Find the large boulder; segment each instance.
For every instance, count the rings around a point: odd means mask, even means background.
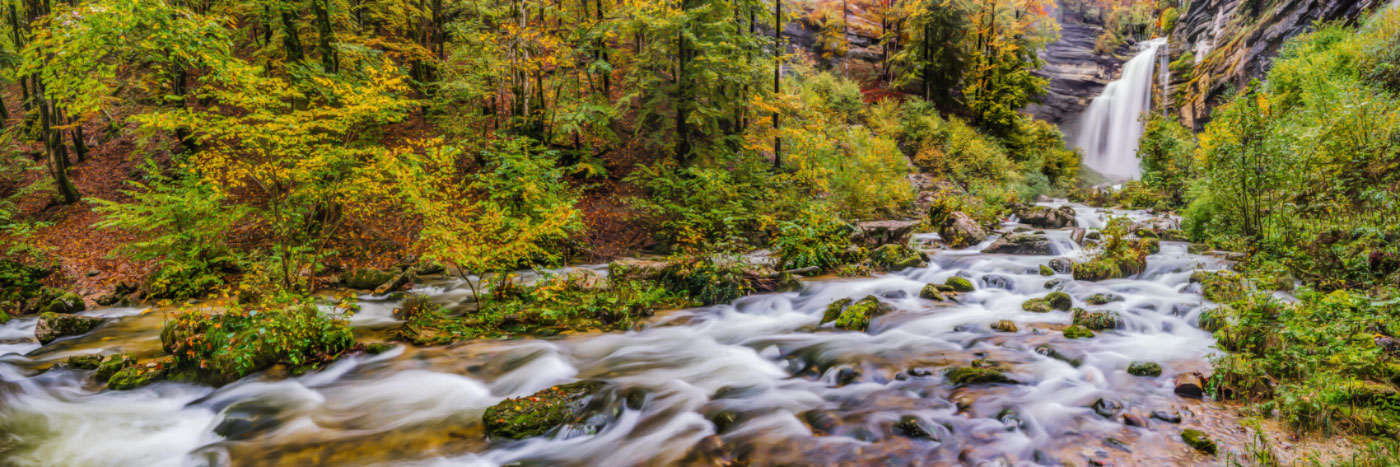
[[[346,286],[353,289],[368,290],[374,290],[382,285],[394,280],[397,275],[391,272],[377,269],[367,268],[355,270],[342,278]]]
[[[1041,228],[1059,229],[1077,227],[1074,209],[1069,206],[1063,206],[1059,208],[1052,208],[1045,206],[1026,206],[1017,208],[1014,212],[1022,223]]]
[[[854,331],[866,331],[872,318],[888,313],[893,308],[883,303],[873,295],[851,304],[849,299],[838,300],[829,306],[823,317],[822,324],[830,321],[834,322],[834,326],[839,329]]]
[[[988,235],[981,225],[963,212],[952,212],[940,228],[939,233],[944,242],[955,248],[961,248],[982,242]]]
[[[101,324],[104,320],[100,318],[46,312],[39,316],[35,329],[35,337],[42,344],[47,344],[57,339],[64,337],[84,334]]]
[[[920,222],[916,221],[883,220],[858,223],[853,243],[858,243],[870,248],[875,248],[888,244],[907,244]]]
[[[1052,255],[1051,242],[1045,235],[1021,234],[1013,234],[999,238],[981,252],[986,253],[1020,255]]]

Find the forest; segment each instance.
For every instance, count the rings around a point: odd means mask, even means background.
[[[1400,8],[1378,1],[1162,0],[5,0],[0,17],[0,465],[949,465],[1397,465],[1400,461],[1400,125]]]

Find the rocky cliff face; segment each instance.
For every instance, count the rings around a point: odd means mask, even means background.
[[[1169,39],[1170,56],[1173,61],[1171,82],[1167,91],[1173,97],[1167,103],[1181,118],[1183,123],[1198,130],[1203,127],[1218,99],[1229,90],[1242,88],[1252,79],[1262,77],[1285,40],[1310,30],[1316,21],[1351,21],[1365,11],[1380,4],[1383,0],[1195,0],[1178,20]]]
[[[1079,115],[1109,82],[1117,78],[1124,59],[1114,55],[1097,55],[1094,50],[1095,40],[1101,32],[1101,27],[1073,22],[1063,22],[1061,32],[1061,38],[1048,46],[1040,55],[1045,63],[1035,74],[1050,80],[1045,94],[1036,103],[1029,106],[1024,110],[1035,117],[1058,125],[1073,124]]]

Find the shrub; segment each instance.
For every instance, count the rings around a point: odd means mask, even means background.
[[[779,236],[774,240],[773,245],[784,269],[815,267],[828,270],[842,263],[842,252],[849,246],[853,228],[837,217],[823,204],[813,204],[803,211],[799,217],[779,224]]]

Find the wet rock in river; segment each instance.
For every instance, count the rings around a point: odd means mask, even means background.
[[[1184,442],[1196,450],[1206,454],[1214,455],[1217,449],[1216,445],[1203,431],[1192,429],[1185,429],[1182,433],[1181,437]]]
[[[1083,309],[1075,308],[1072,314],[1072,321],[1074,325],[1093,330],[1103,330],[1116,329],[1122,325],[1122,321],[1117,312],[1111,311],[1099,311],[1091,312]]]
[[[1015,323],[1009,320],[998,320],[991,325],[991,328],[997,331],[1003,332],[1014,333],[1018,331],[1018,329]]]
[[[65,362],[65,366],[73,369],[92,370],[97,369],[102,362],[104,356],[98,355],[81,355],[69,357]]]
[[[588,399],[604,387],[604,383],[596,381],[583,381],[549,388],[524,397],[509,399],[487,409],[483,415],[483,420],[488,437],[499,439],[523,439],[545,434],[568,423],[580,420],[585,414],[585,409]]]
[[[1039,265],[1039,274],[1042,276],[1053,276],[1056,272],[1047,265]]]
[[[923,299],[937,301],[944,301],[945,299],[937,284],[927,284],[920,291],[919,297]]]
[[[839,317],[842,310],[852,303],[852,299],[848,298],[843,298],[830,303],[825,310],[820,323],[823,324],[834,321]]]
[[[980,281],[984,288],[990,288],[1006,290],[1013,290],[1015,286],[1015,281],[1006,276],[998,274],[988,274],[981,277]]]
[[[1050,240],[1042,235],[1013,234],[998,239],[982,251],[982,253],[1020,255],[1048,255],[1053,254]]]
[[[1085,299],[1085,302],[1090,305],[1103,305],[1115,301],[1122,301],[1123,297],[1111,294],[1097,293]]]
[[[915,415],[903,415],[894,426],[894,431],[897,435],[913,439],[932,441],[940,441],[937,433],[932,424]]]
[[[939,230],[940,237],[950,246],[956,248],[962,248],[982,242],[988,235],[981,225],[963,212],[954,212],[948,216]]]
[[[847,307],[839,313],[834,322],[834,326],[839,329],[854,331],[864,331],[868,329],[870,322],[873,318],[889,312],[892,308],[873,296],[868,296]]]
[[[818,435],[829,435],[835,432],[840,424],[840,419],[834,412],[822,410],[813,410],[802,413],[801,417],[813,432]]]
[[[1051,311],[1051,306],[1044,298],[1035,298],[1024,301],[1021,308],[1026,311],[1038,313],[1046,313]]]
[[[1018,430],[1025,430],[1027,425],[1018,412],[1011,408],[1005,408],[998,412],[996,419],[1004,425],[1007,431]]]
[[[396,274],[388,271],[370,268],[357,269],[346,275],[342,279],[346,286],[353,289],[366,290],[373,290],[395,278]]]
[[[1152,377],[1160,376],[1162,372],[1160,365],[1155,362],[1138,362],[1136,361],[1131,363],[1127,370],[1128,373],[1135,376]]]
[[[1052,292],[1043,299],[1054,309],[1062,311],[1069,311],[1073,304],[1071,297],[1064,292],[1056,291],[1057,292]]]
[[[1024,206],[1016,209],[1015,213],[1022,223],[1033,226],[1043,228],[1057,229],[1077,226],[1076,216],[1073,208],[1069,206],[1062,206],[1058,208],[1053,208],[1045,206]]]
[[[217,434],[229,440],[240,440],[252,438],[259,434],[275,428],[283,423],[280,414],[282,408],[257,399],[238,401],[227,407],[223,412],[222,418],[213,431]]]
[[[1049,261],[1049,266],[1054,272],[1065,274],[1071,273],[1074,262],[1067,258],[1054,258]]]
[[[870,258],[872,263],[887,270],[893,271],[926,266],[928,258],[925,254],[901,244],[888,244],[871,251]]]
[[[1070,339],[1091,338],[1095,337],[1094,333],[1085,327],[1077,325],[1072,325],[1064,330],[1063,333],[1064,337]]]
[[[127,390],[141,387],[165,379],[166,375],[174,365],[173,357],[167,356],[161,359],[143,364],[129,365],[116,372],[107,380],[107,388],[113,390]]]
[[[1158,410],[1151,412],[1151,417],[1166,422],[1175,424],[1180,423],[1182,419],[1179,413],[1175,411]]]
[[[1071,350],[1064,350],[1048,345],[1041,345],[1034,350],[1039,354],[1068,363],[1072,366],[1077,367],[1081,365],[1085,356],[1082,352]]]
[[[957,386],[976,384],[1017,384],[1016,381],[1006,376],[999,370],[994,368],[980,367],[956,367],[946,371],[945,374],[949,382]]]
[[[888,244],[906,244],[920,223],[919,221],[882,220],[857,223],[857,232],[852,240],[869,248],[874,248]]]
[[[409,270],[398,274],[388,281],[373,289],[375,294],[382,295],[399,290],[419,280],[416,274],[411,270]]]
[[[1110,398],[1101,398],[1092,403],[1092,409],[1099,415],[1106,418],[1112,418],[1122,411],[1124,407],[1120,401]]]
[[[110,379],[112,375],[125,368],[136,364],[136,360],[128,355],[122,354],[118,354],[109,356],[99,364],[94,375],[95,379],[100,382],[105,382]]]
[[[40,315],[35,327],[35,337],[42,344],[47,344],[59,338],[84,334],[102,324],[104,320],[99,318],[47,312]]]
[[[1147,427],[1147,420],[1138,415],[1130,413],[1125,413],[1121,416],[1125,425],[1135,427]]]
[[[945,285],[949,287],[954,291],[959,292],[971,292],[975,290],[974,286],[970,280],[966,278],[958,276],[954,276],[949,278],[945,281]]]

